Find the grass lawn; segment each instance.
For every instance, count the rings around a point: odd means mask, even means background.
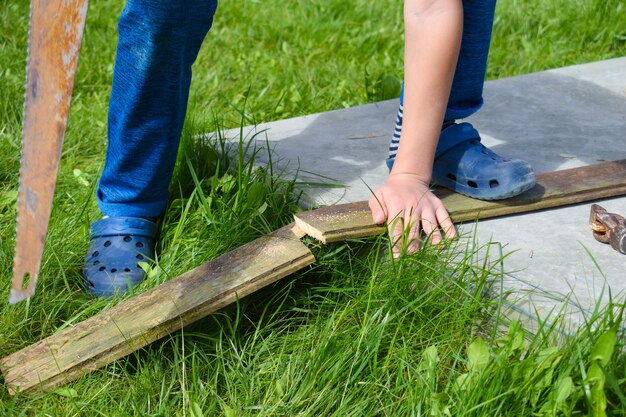
[[[580,330],[569,338],[562,337],[557,324],[541,324],[533,334],[504,316],[498,300],[483,296],[487,290],[495,292],[502,271],[480,261],[470,237],[443,251],[428,248],[397,263],[389,262],[384,238],[314,247],[318,261],[314,267],[288,278],[104,368],[43,396],[11,396],[0,384],[0,415],[101,416],[240,416],[581,416],[626,415],[626,358],[624,354],[622,300],[594,313]],[[220,3],[213,27],[196,62],[189,112],[168,210],[163,220],[157,259],[139,293],[286,223],[298,206],[293,184],[273,177],[270,167],[254,171],[218,155],[215,149],[191,140],[198,133],[351,106],[394,97],[402,75],[402,1],[278,0]],[[4,0],[0,9],[0,253],[0,358],[120,302],[91,299],[82,292],[80,270],[88,242],[89,224],[100,216],[93,196],[106,145],[106,111],[116,45],[116,20],[124,4],[121,0],[91,1],[42,272],[36,296],[28,303],[6,306],[12,265],[28,13],[27,0]],[[500,0],[487,77],[496,78],[626,55],[626,3],[616,0]]]

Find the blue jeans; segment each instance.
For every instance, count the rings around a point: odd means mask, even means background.
[[[118,26],[119,37],[108,116],[108,144],[105,167],[99,182],[97,193],[98,204],[103,214],[111,216],[156,217],[164,212],[168,198],[168,188],[172,175],[187,107],[192,72],[191,67],[196,58],[201,45],[210,28],[217,5],[217,0],[128,0],[120,18]]]
[[[444,119],[449,120],[461,119],[469,116],[477,111],[483,104],[482,95],[492,31],[496,0],[463,0],[463,30],[461,46],[450,95]],[[403,104],[403,90],[399,101]]]
[[[129,0],[119,20],[119,38],[108,117],[108,146],[105,166],[97,191],[97,200],[103,214],[110,216],[156,217],[164,212],[168,198],[168,190],[175,162],[186,111],[191,79],[191,69],[203,40],[210,28],[218,0]],[[496,0],[464,0],[464,25],[462,45],[445,119],[457,119],[466,117],[478,110],[482,104],[482,92]]]

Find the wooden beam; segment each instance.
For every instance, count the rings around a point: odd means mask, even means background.
[[[118,359],[231,303],[285,276],[301,269],[315,261],[313,254],[297,237],[299,231],[292,224],[238,248],[161,285],[152,290],[125,301],[112,308],[8,356],[0,361],[0,369],[4,374],[6,385],[12,395],[18,390],[25,391],[49,390]]]
[[[446,190],[438,189],[435,192],[442,200],[455,224],[511,214],[521,213],[622,195],[626,195],[626,160],[622,160],[541,174],[537,176],[537,185],[532,189],[511,199],[496,201],[482,201],[469,198]],[[327,243],[349,239],[372,236],[382,233],[385,229],[373,223],[368,203],[364,202],[325,207],[311,211],[295,214],[296,225],[305,232],[323,243]]]
[[[0,360],[0,367],[10,394],[20,391],[49,390],[118,359],[269,284],[314,262],[314,256],[299,239],[303,231],[324,243],[379,234],[385,229],[373,223],[367,201],[327,207],[296,215],[296,226],[290,225],[238,248],[157,287],[21,350]],[[622,160],[539,175],[537,187],[515,198],[496,202],[479,201],[441,190],[437,191],[456,223],[542,209],[626,194],[626,160]]]

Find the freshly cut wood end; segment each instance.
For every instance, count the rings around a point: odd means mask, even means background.
[[[296,227],[298,231],[302,233],[302,238],[306,235],[310,236],[324,244],[328,244],[325,234],[300,218],[296,215],[294,215],[295,223],[294,229]]]
[[[374,224],[367,201],[324,207],[311,211],[300,213],[294,215],[297,227],[304,231],[306,234],[318,240],[324,244],[351,239],[374,236],[382,233],[385,229],[384,227]]]
[[[293,224],[291,228],[291,231],[299,240],[308,234],[297,225],[297,224]],[[298,220],[296,218],[296,223],[297,223]]]

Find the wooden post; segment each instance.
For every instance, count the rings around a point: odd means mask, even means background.
[[[121,303],[109,310],[103,312],[6,357],[0,361],[0,368],[4,374],[6,384],[11,395],[18,391],[49,390],[118,359],[231,303],[285,276],[314,263],[314,256],[298,238],[290,225],[223,255],[153,289]]]

